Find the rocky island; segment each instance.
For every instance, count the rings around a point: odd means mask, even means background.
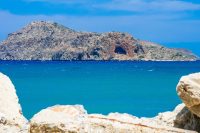
[[[130,34],[117,32],[100,33],[84,32],[79,32],[65,27],[56,23],[50,22],[39,21],[37,22],[33,22],[29,24],[20,30],[16,32],[9,34],[7,39],[0,43],[0,60],[149,60],[156,61],[154,60],[167,61],[193,61],[199,58],[187,50],[179,49],[167,48],[163,46],[150,42],[142,41],[131,36]]]
[[[38,113],[34,115],[32,119],[28,121],[23,115],[22,112],[18,97],[17,97],[15,88],[10,79],[4,74],[0,73],[0,132],[3,133],[195,133],[200,132],[200,90],[200,73],[197,73],[182,77],[178,84],[177,88],[177,92],[180,97],[184,103],[177,106],[174,111],[170,112],[159,113],[157,117],[151,118],[140,118],[128,114],[112,113],[107,115],[95,114],[88,114],[82,105],[57,105],[42,110]]]

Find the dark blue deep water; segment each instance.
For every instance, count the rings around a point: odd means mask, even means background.
[[[51,62],[47,61],[43,62],[37,61],[16,61],[12,62],[8,61],[0,61],[0,71],[9,76],[15,85],[23,110],[24,115],[28,118],[42,109],[57,104],[82,104],[89,113],[99,113],[106,114],[110,112],[114,112],[129,113],[138,116],[142,116],[151,117],[157,115],[157,113],[173,109],[178,104],[181,102],[176,93],[176,86],[181,76],[184,75],[195,72],[200,72],[200,62],[123,62],[113,61],[109,62],[83,61],[74,62],[66,61]]]

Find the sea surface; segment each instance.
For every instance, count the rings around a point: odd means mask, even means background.
[[[24,114],[27,118],[31,118],[37,112],[44,108],[58,104],[70,105],[79,104],[84,105],[85,109],[90,113],[98,113],[107,114],[110,112],[114,112],[127,113],[141,117],[141,116],[148,117],[152,117],[156,115],[160,112],[171,110],[178,104],[181,103],[176,92],[176,86],[181,76],[196,72],[200,72],[200,61],[194,62],[141,62],[143,61],[136,62],[126,61],[122,62],[116,61],[59,61],[42,61],[44,62],[36,61],[0,61],[0,71],[9,76],[15,85]]]

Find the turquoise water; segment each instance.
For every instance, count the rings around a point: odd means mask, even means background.
[[[142,116],[151,117],[157,115],[157,113],[173,109],[177,104],[181,102],[177,96],[175,88],[181,76],[184,75],[195,72],[200,72],[200,62],[120,62],[114,61],[110,62],[80,61],[76,62],[64,61],[57,62],[23,61],[16,61],[12,62],[6,61],[0,61],[0,71],[4,73],[10,77],[16,87],[17,91],[23,110],[24,115],[28,118],[42,109],[57,104],[83,104],[89,113],[99,113],[106,114],[110,112],[114,112],[129,113],[138,116]]]

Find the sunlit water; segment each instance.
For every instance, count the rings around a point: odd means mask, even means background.
[[[157,115],[157,113],[173,109],[178,104],[181,102],[176,93],[176,86],[181,76],[184,75],[195,72],[200,72],[200,62],[120,62],[114,61],[110,62],[80,61],[76,62],[64,61],[57,62],[21,61],[9,62],[11,61],[0,61],[0,72],[2,72],[10,77],[16,87],[17,92],[22,106],[24,115],[28,118],[30,118],[39,111],[44,108],[58,104],[82,104],[89,113],[98,113],[107,114],[110,112],[114,112],[129,113],[138,116],[142,116],[151,117]]]

